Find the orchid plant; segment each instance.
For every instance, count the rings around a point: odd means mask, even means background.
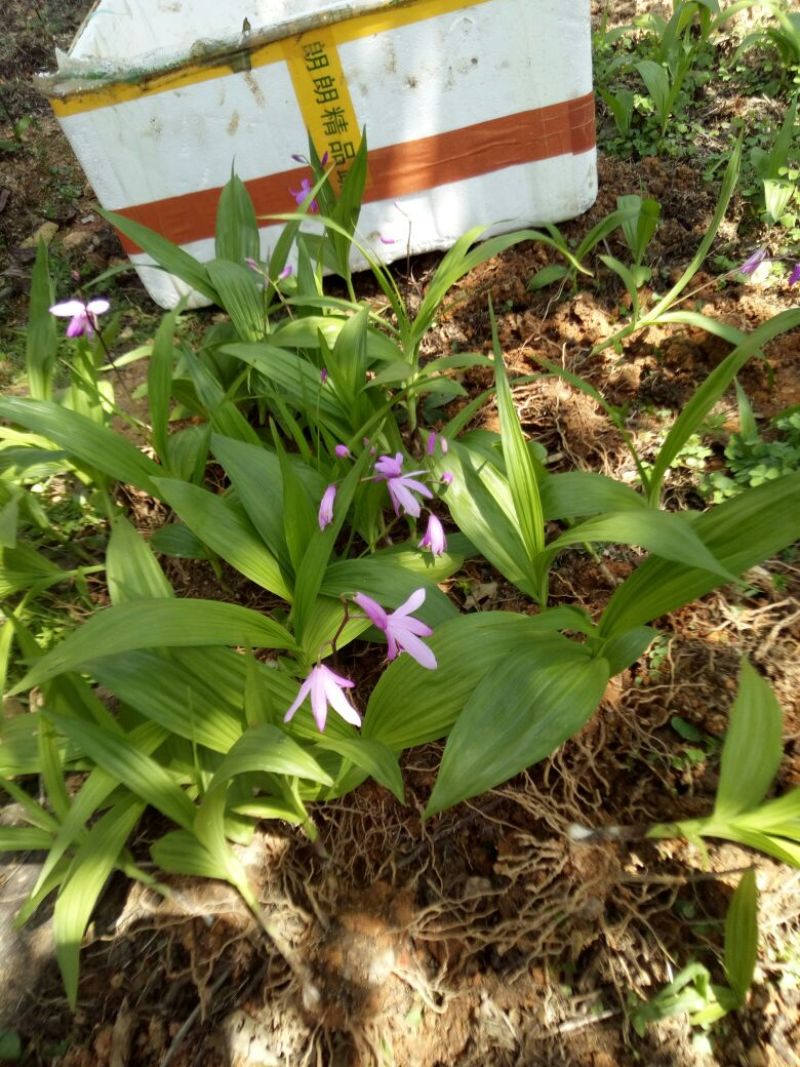
[[[169,893],[132,855],[127,844],[147,805],[157,809],[173,826],[151,846],[159,870],[227,879],[273,935],[232,843],[246,841],[259,819],[278,817],[316,835],[310,804],[342,795],[370,776],[402,799],[401,752],[416,744],[448,738],[426,816],[494,786],[553,751],[593,715],[611,678],[635,661],[655,635],[650,621],[737,575],[798,537],[800,475],[791,475],[691,518],[660,510],[661,485],[674,456],[746,360],[773,336],[800,324],[800,312],[787,312],[743,338],[678,417],[640,489],[581,471],[552,475],[544,451],[525,440],[492,317],[494,355],[451,355],[422,364],[419,347],[450,287],[471,268],[534,232],[496,237],[473,249],[478,233],[466,234],[442,260],[416,313],[409,311],[393,277],[358,239],[356,229],[366,162],[365,147],[337,199],[326,182],[325,162],[311,155],[311,176],[292,195],[298,202],[266,263],[260,259],[258,221],[243,183],[233,177],[220,198],[215,259],[204,265],[139,225],[115,217],[115,224],[165,268],[227,311],[231,322],[213,325],[196,350],[182,337],[180,305],[164,316],[149,350],[147,451],[113,428],[100,365],[107,357],[104,298],[54,300],[44,250],[37,259],[28,357],[32,396],[0,398],[0,445],[14,479],[0,483],[0,534],[20,512],[19,484],[41,462],[99,489],[111,528],[103,566],[110,601],[51,647],[40,647],[24,613],[35,582],[12,585],[0,639],[0,663],[16,698],[37,692],[28,712],[2,724],[0,785],[23,806],[27,825],[0,834],[0,848],[45,848],[49,855],[21,916],[28,919],[53,890],[59,963],[73,1004],[77,994],[79,945],[94,904],[113,868]],[[601,617],[550,603],[549,576],[561,553],[608,542],[646,551],[650,555],[615,592]],[[462,616],[440,587],[469,556],[480,555],[531,600],[530,614],[491,611]],[[157,555],[195,557],[231,567],[257,590],[261,611],[226,602],[176,596]],[[435,429],[442,402],[465,393],[449,372],[472,364],[493,368],[501,433],[465,429],[481,397]],[[116,483],[163,503],[170,519],[147,540],[124,518]],[[349,271],[353,247],[367,260],[387,298],[394,321],[355,301]],[[62,393],[54,386],[55,318],[66,317],[78,375]],[[381,677],[365,701],[348,658],[355,640],[369,643]],[[349,288],[349,300],[332,299],[322,291],[322,269],[339,269]],[[15,780],[31,772],[42,775],[43,801],[28,796]],[[632,250],[643,254],[650,223],[631,229]],[[78,769],[86,775],[74,793],[64,779]],[[316,231],[302,230],[313,210]],[[97,406],[85,401],[94,381]]]

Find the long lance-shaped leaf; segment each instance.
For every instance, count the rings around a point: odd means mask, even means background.
[[[434,789],[425,811],[428,816],[496,786],[532,764],[546,757],[583,726],[599,704],[608,681],[608,665],[602,658],[591,659],[583,647],[569,642],[571,657],[554,663],[549,641],[543,641],[540,646],[532,642],[531,647],[499,657],[469,699],[450,732]]]
[[[148,255],[163,269],[181,279],[213,303],[220,304],[220,299],[210,280],[207,272],[202,263],[156,232],[143,225],[114,212],[98,209],[99,214]]]
[[[119,786],[119,780],[97,765],[85,779],[66,816],[54,836],[36,883],[28,899],[19,913],[19,923],[27,921],[41,902],[42,892],[48,881],[55,873],[60,860],[76,841],[85,841],[88,824],[96,812],[105,806],[107,800]],[[159,726],[152,723],[144,723],[129,733],[128,740],[140,752],[150,755],[164,743],[168,734]]]
[[[157,479],[157,492],[173,509],[183,522],[210,548],[248,578],[286,600],[291,600],[292,595],[278,561],[261,541],[245,516],[235,510],[224,498],[189,483],[173,479]]]
[[[791,474],[743,493],[698,516],[692,524],[706,546],[726,570],[738,575],[800,538],[800,474]],[[670,561],[652,558],[643,563],[615,592],[601,620],[600,631],[603,638],[616,637],[702,596],[721,584],[718,576],[706,570],[682,566]]]
[[[115,516],[106,556],[106,577],[112,604],[120,604],[127,601],[143,600],[174,597],[174,593],[151,549],[139,532],[122,516]]]
[[[152,806],[183,828],[191,829],[196,808],[180,787],[172,773],[155,759],[136,746],[128,735],[112,735],[89,723],[48,712],[49,716],[59,730],[79,744],[93,761],[147,804]]]
[[[503,612],[485,612],[459,617],[437,628],[427,642],[437,656],[438,670],[426,671],[407,655],[402,655],[384,671],[370,698],[362,730],[362,737],[382,742],[393,749],[406,748],[436,740],[447,734],[483,677],[509,654],[547,648],[548,663],[571,662],[576,646],[557,632],[562,629],[578,629],[581,624],[578,612],[559,608],[546,611],[537,616],[524,616]]]
[[[722,753],[719,781],[713,817],[718,821],[725,821],[756,807],[761,802],[777,774],[783,754],[782,737],[782,714],[780,706],[770,686],[755,670],[747,660],[742,659],[738,693],[730,712],[730,719]]]
[[[57,956],[70,1006],[75,1009],[78,990],[80,945],[92,912],[110,874],[119,861],[120,852],[141,815],[145,805],[132,797],[126,797],[105,814],[91,830],[86,840],[77,852],[56,902],[53,921],[53,930]]]
[[[86,669],[97,682],[147,718],[161,725],[172,733],[217,752],[227,753],[243,733],[242,711],[222,701],[214,684],[212,662],[191,671],[180,662],[173,650],[169,653],[141,650],[107,657],[87,663]]]
[[[510,513],[514,509],[508,484],[499,472],[483,460],[481,456],[457,442],[453,442],[447,456],[447,466],[454,477],[447,491],[446,500],[452,516],[459,528],[475,546],[505,577],[531,596],[537,593],[534,577],[520,533]],[[445,464],[436,462],[436,469],[440,474]]]
[[[743,874],[731,900],[726,917],[725,930],[724,964],[727,978],[740,1004],[744,1003],[747,992],[753,980],[758,954],[758,894],[755,871],[751,869]]]
[[[315,657],[320,651],[316,648],[309,648],[304,632],[308,627],[312,617],[314,604],[322,584],[334,544],[343,524],[357,487],[370,458],[369,453],[365,450],[355,463],[341,484],[336,497],[332,522],[323,530],[316,531],[309,543],[297,572],[295,586],[294,623],[298,642],[310,656]]]
[[[648,494],[651,505],[657,505],[664,476],[689,437],[694,434],[713,406],[726,390],[748,359],[776,336],[800,326],[800,309],[793,309],[778,314],[752,332],[708,377],[696,391],[675,422],[661,448],[651,474]]]
[[[0,852],[21,852],[35,850],[43,850],[48,848],[52,840],[52,834],[47,831],[34,827],[0,827]]]
[[[346,411],[330,390],[323,389],[319,372],[310,362],[292,351],[261,342],[248,343],[237,343],[223,346],[222,352],[251,365],[270,381],[283,388],[296,403],[303,409],[340,422],[345,434],[349,431],[349,421]]]
[[[40,239],[38,243],[35,261],[31,279],[29,319],[26,334],[26,368],[29,388],[32,398],[39,400],[52,400],[53,380],[58,344],[55,320],[49,309],[54,303],[54,294],[49,269],[49,257],[46,243]]]
[[[78,668],[90,660],[113,654],[145,648],[232,645],[262,648],[290,649],[294,647],[293,638],[283,627],[257,612],[233,604],[199,599],[164,599],[160,600],[129,602],[100,611],[39,660],[14,689],[16,694],[66,671]]]
[[[531,563],[543,552],[545,545],[545,528],[539,486],[540,473],[525,440],[514,405],[504,366],[493,308],[490,302],[490,315],[495,363],[495,373],[498,409],[500,418],[505,465],[521,537]]]
[[[230,782],[239,775],[255,772],[263,772],[302,777],[321,784],[332,785],[332,780],[310,753],[277,727],[267,724],[249,729],[239,740],[222,762],[212,778],[194,821],[194,831],[217,865],[225,867],[227,879],[236,887],[250,906],[254,908],[255,902],[245,872],[226,842],[224,821],[227,789]]]
[[[702,265],[712,246],[737,184],[741,162],[742,145],[739,140],[731,153],[714,214],[695,255],[683,274],[669,291],[645,317],[632,322],[614,335],[596,345],[593,350],[593,354],[597,354],[616,342],[659,321],[662,314],[670,309],[690,282]]]
[[[718,575],[725,581],[734,580],[735,576],[722,566],[703,542],[687,515],[646,509],[636,509],[619,513],[605,514],[578,524],[549,544],[543,556],[549,561],[561,550],[577,544],[601,542],[612,542],[642,547],[663,558],[692,567],[702,568]]]
[[[153,495],[158,496],[153,479],[162,473],[161,468],[141,453],[132,443],[118,434],[95,423],[89,418],[50,402],[12,397],[0,398],[0,417],[26,428],[58,444],[70,458],[80,465],[85,465],[107,475],[112,479],[134,485]]]
[[[173,370],[175,359],[174,335],[178,316],[181,310],[180,306],[163,317],[156,334],[148,366],[148,396],[153,445],[162,464],[166,465],[168,460],[169,412]]]
[[[252,200],[246,186],[234,173],[230,178],[221,191],[217,208],[215,232],[215,253],[218,258],[244,265],[248,258],[258,259],[260,250],[260,241],[257,220]]]
[[[283,482],[279,460],[274,452],[261,445],[257,446],[219,435],[212,435],[212,451],[227,473],[250,520],[265,544],[288,573],[291,566],[284,530],[283,503]],[[292,469],[315,499],[320,501],[326,485],[324,478],[306,463],[293,462]]]

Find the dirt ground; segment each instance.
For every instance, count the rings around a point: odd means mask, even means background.
[[[287,826],[266,824],[244,856],[267,911],[297,955],[292,968],[262,940],[242,903],[222,885],[175,880],[170,903],[120,879],[113,881],[87,938],[77,1014],[69,1013],[47,945],[28,954],[5,1025],[22,1035],[27,1063],[68,1067],[276,1067],[397,1065],[401,1067],[792,1067],[800,1062],[800,874],[733,845],[713,844],[705,855],[687,844],[630,838],[574,843],[570,825],[637,827],[704,814],[713,804],[721,745],[742,652],[770,679],[784,707],[786,753],[776,790],[800,784],[800,561],[789,551],[731,586],[659,622],[663,636],[633,670],[614,680],[592,722],[550,760],[501,787],[423,824],[420,817],[442,750],[434,745],[406,754],[406,807],[373,782],[316,812],[322,848]],[[541,355],[585,376],[614,404],[632,411],[631,426],[643,450],[729,348],[722,341],[690,328],[653,329],[599,358],[589,353],[617,321],[624,295],[608,279],[560,298],[528,289],[527,280],[552,258],[540,245],[519,246],[467,276],[426,343],[429,354],[490,348],[487,294],[499,310],[500,338],[510,369],[529,374]],[[93,196],[31,79],[70,38],[86,6],[65,0],[6,0],[0,54],[0,143],[0,237],[0,382],[18,388],[20,339],[37,234],[49,239],[60,293],[68,291],[71,271],[87,279],[123,259],[116,237],[97,215]],[[635,1034],[630,1023],[631,1003],[653,994],[691,959],[702,960],[719,981],[722,920],[739,872],[754,865],[759,875],[762,938],[757,976],[747,1007],[704,1033],[679,1016]],[[716,189],[699,180],[697,164],[656,154],[630,160],[600,151],[600,197],[588,215],[563,227],[569,237],[584,233],[630,191],[658,198],[663,214],[649,260],[659,281],[675,278],[697,247],[714,209]],[[525,429],[564,465],[624,476],[632,464],[617,433],[594,402],[567,384],[545,380],[515,391]],[[698,275],[693,307],[742,329],[753,328],[797,300],[785,283],[749,284]],[[800,345],[796,334],[781,337],[743,371],[741,382],[762,420],[800,402]],[[596,560],[574,553],[561,557],[553,579],[554,599],[599,611],[636,558],[609,554]],[[514,607],[520,596],[486,565],[472,562],[453,594],[480,610]],[[123,339],[151,337],[159,316],[131,274],[116,282],[115,300],[123,309]],[[758,228],[739,225],[744,209],[735,201],[714,253],[738,263],[760,242]],[[643,0],[595,2],[594,16],[616,26],[659,6]],[[667,486],[675,504],[702,506],[690,473],[677,468]],[[422,256],[398,276],[409,292],[422,292],[436,259]],[[771,102],[726,99],[724,93],[707,104],[718,115]],[[737,416],[731,398],[721,406],[717,459]],[[185,567],[180,592],[194,596],[211,575]],[[690,745],[673,727],[677,715],[703,738]],[[489,383],[477,370],[464,381],[475,392]],[[146,856],[150,825],[133,847]]]

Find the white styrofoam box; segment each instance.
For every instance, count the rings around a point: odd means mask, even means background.
[[[217,198],[233,167],[247,185],[260,218],[295,210],[295,191],[311,171],[291,158],[306,151],[309,130],[320,156],[327,150],[342,175],[366,127],[369,147],[369,175],[358,232],[382,260],[450,246],[465,230],[483,224],[491,234],[572,217],[591,206],[597,190],[589,0],[339,0],[97,0],[67,55],[59,56],[59,72],[44,81],[52,106],[102,205],[148,225],[203,260],[212,258]],[[153,262],[127,240],[123,242],[153,299],[166,308],[187,291],[180,281],[146,265]],[[264,221],[261,251],[266,259],[281,226]],[[206,302],[194,293],[194,306]]]

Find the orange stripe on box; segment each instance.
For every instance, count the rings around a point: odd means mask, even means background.
[[[369,202],[394,199],[511,167],[590,150],[596,145],[594,100],[592,92],[583,97],[469,126],[458,130],[369,151],[370,182],[365,200]],[[220,188],[213,188],[120,209],[118,213],[152,229],[179,245],[213,237]],[[299,189],[302,178],[308,176],[307,169],[294,169],[245,182],[259,217],[295,210],[290,189]],[[130,255],[141,250],[120,234],[124,248]]]

